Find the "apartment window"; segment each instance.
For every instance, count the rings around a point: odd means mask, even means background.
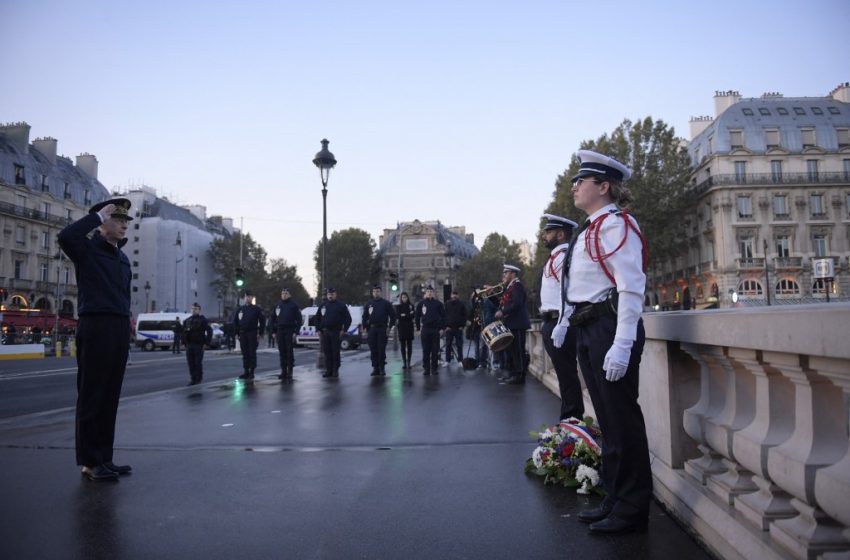
[[[821,278],[815,280],[812,287],[812,291],[813,295],[826,295],[826,282]]]
[[[807,128],[805,129],[801,129],[801,133],[802,143],[803,148],[812,147],[816,146],[815,129],[811,128]]]
[[[40,281],[45,282],[48,280],[48,265],[45,263],[41,263],[39,266],[39,277]]]
[[[818,160],[806,160],[807,176],[810,181],[818,181]]]
[[[133,273],[132,278],[133,280],[137,280],[138,278],[138,273]]]
[[[27,207],[27,200],[26,196],[20,195],[16,195],[16,209],[20,211],[25,210]]]
[[[709,155],[714,152],[713,151],[713,136],[708,138],[707,143],[707,150]]]
[[[841,114],[839,109],[836,107],[831,106],[829,107],[828,108],[828,112],[833,115],[839,115]]]
[[[46,202],[42,202],[41,205],[41,211],[44,216],[47,217],[50,215],[51,209],[51,204]]]
[[[776,236],[776,251],[778,257],[788,257],[790,253],[790,240],[788,236],[782,235],[784,236]]]
[[[770,116],[771,114],[768,108],[759,108],[759,114],[765,116]]]
[[[137,236],[133,236],[135,237],[133,239],[134,243],[138,243],[140,238]]]
[[[758,281],[750,279],[742,281],[739,287],[739,294],[745,296],[758,296],[762,295],[763,290],[761,285]]]
[[[22,260],[14,260],[14,279],[22,279],[22,276],[24,264]]]
[[[15,185],[25,185],[25,170],[23,166],[14,163]]]
[[[742,259],[753,259],[753,238],[743,238],[739,240],[740,255]]]
[[[806,114],[804,109],[800,107],[794,107],[793,109],[795,114],[798,115],[804,115]]]
[[[738,214],[739,218],[752,218],[753,214],[752,215],[751,197],[748,195],[737,195],[737,202]]]
[[[813,114],[818,115],[823,115],[823,111],[821,108],[817,107],[812,107],[811,110]]]
[[[66,200],[71,198],[71,194],[70,185],[67,181],[66,183],[65,181],[63,191],[63,196]]]
[[[68,267],[64,267],[63,272],[63,281],[66,285],[70,283],[70,268]]]
[[[840,148],[846,147],[850,146],[850,129],[844,128],[839,128],[841,129],[836,129],[839,149]]]
[[[84,191],[84,205],[86,206],[90,206],[91,204],[91,191],[87,189],[87,190]]]
[[[812,217],[821,217],[825,216],[824,203],[824,195],[820,193],[814,193],[809,196],[810,209]]]
[[[730,130],[730,144],[732,149],[740,148],[744,147],[743,130]]]
[[[765,131],[766,139],[766,144],[767,148],[775,148],[779,147],[780,143],[779,129],[770,129]]]
[[[133,224],[135,225],[133,226],[135,230],[136,230],[140,229],[140,225],[139,223],[135,223],[137,224]]]
[[[753,110],[749,108],[744,108],[743,110],[742,108],[742,113],[747,116],[753,116],[754,114]]]
[[[770,162],[771,172],[771,178],[774,183],[780,183],[782,180],[782,160],[773,160]]]
[[[777,113],[780,115],[787,115],[789,114],[787,109],[783,107],[779,107],[778,109],[777,107]]]
[[[49,192],[49,184],[47,175],[42,174],[41,177],[41,191],[44,192]]]
[[[747,166],[745,161],[735,161],[734,164],[735,178],[738,183],[742,184],[746,183],[746,168]]]
[[[133,267],[137,267],[139,266],[138,261],[133,261],[132,264]]]
[[[44,249],[49,249],[49,236],[48,232],[44,231],[46,232],[41,232],[41,248]]]
[[[815,234],[813,237],[813,249],[816,257],[825,257],[827,254],[827,242],[826,235],[822,234]]]
[[[70,222],[73,221],[72,218],[72,211],[69,209],[65,209],[65,217],[66,221]]]
[[[782,278],[776,285],[776,291],[777,295],[799,295],[799,287],[796,281],[792,280],[794,279]]]
[[[844,178],[846,179],[850,179],[850,159],[844,159],[843,162],[843,166]]]
[[[787,195],[783,194],[776,194],[773,198],[774,217],[777,219],[786,219],[789,217],[787,201]]]
[[[16,226],[15,237],[16,242],[19,244],[24,244],[25,242],[25,230],[24,226]]]

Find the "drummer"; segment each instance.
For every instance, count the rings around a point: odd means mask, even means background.
[[[492,296],[490,301],[497,302],[499,307],[495,314],[495,318],[502,321],[506,328],[510,330],[513,336],[513,341],[506,351],[508,361],[507,366],[509,373],[498,380],[504,384],[524,384],[526,367],[525,360],[525,344],[526,332],[530,327],[530,321],[526,305],[527,298],[525,289],[518,277],[521,270],[516,266],[504,263],[502,275],[502,283],[505,287],[501,296]]]

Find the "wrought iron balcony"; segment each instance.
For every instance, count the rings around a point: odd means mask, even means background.
[[[0,214],[10,215],[43,222],[56,227],[63,227],[69,223],[66,218],[51,214],[46,214],[38,210],[25,208],[15,204],[0,201]]]
[[[844,172],[822,172],[818,173],[788,173],[776,174],[772,173],[750,174],[723,174],[713,175],[704,181],[696,185],[693,190],[694,194],[700,195],[714,186],[723,186],[746,185],[750,186],[789,185],[816,185],[847,184],[850,180],[850,175]]]
[[[775,257],[774,260],[774,268],[777,270],[798,270],[802,269],[802,257]]]
[[[738,258],[737,261],[737,266],[739,271],[748,270],[760,270],[764,268],[765,260],[764,258]]]

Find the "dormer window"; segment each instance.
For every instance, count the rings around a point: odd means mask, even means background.
[[[778,129],[765,129],[766,145],[767,149],[779,147],[780,143],[780,137]]]
[[[829,106],[828,109],[829,113],[833,115],[839,115],[841,114],[839,109],[837,107]]]
[[[823,111],[821,108],[817,107],[812,107],[811,109],[813,114],[818,115],[823,115]]]
[[[749,108],[743,108],[742,111],[744,115],[749,116],[753,116],[754,114],[753,110]]]
[[[730,130],[730,145],[732,149],[740,148],[744,147],[743,130]]]
[[[765,116],[770,116],[771,114],[768,108],[759,108],[759,114]]]
[[[806,114],[804,109],[800,107],[794,107],[793,109],[796,115],[804,115]]]
[[[788,115],[789,113],[787,109],[783,107],[779,107],[778,109],[777,107],[777,113],[780,115]]]
[[[25,185],[25,171],[23,166],[14,163],[14,167],[15,183],[17,185]]]
[[[805,148],[812,147],[816,146],[815,128],[804,128],[806,129],[801,129],[802,147]]]

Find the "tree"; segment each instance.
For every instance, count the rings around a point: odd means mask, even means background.
[[[235,272],[237,267],[244,268],[245,284],[243,289],[254,290],[266,281],[266,264],[267,254],[264,248],[251,238],[250,234],[246,234],[242,240],[242,257],[240,266],[240,242],[241,232],[237,232],[229,238],[218,238],[213,240],[208,251],[213,266],[214,278],[210,283],[223,297],[225,314],[234,309],[237,298],[242,295],[235,286]]]
[[[336,288],[338,298],[348,304],[355,305],[365,303],[369,296],[370,288],[379,278],[380,264],[376,252],[376,244],[368,232],[357,228],[351,228],[332,233],[327,245],[327,265],[328,281],[325,286],[322,280],[322,241],[320,240],[314,252],[314,257],[319,285],[328,288],[332,287]]]
[[[302,309],[312,303],[311,297],[303,285],[302,279],[297,273],[297,267],[294,265],[288,265],[286,259],[272,259],[270,263],[267,282],[265,287],[259,291],[263,296],[262,300],[264,309],[271,310],[280,298],[280,289],[285,286],[289,291],[292,298]]]
[[[687,180],[691,171],[689,158],[682,140],[676,137],[674,129],[660,120],[654,121],[649,117],[635,123],[625,119],[610,135],[605,134],[597,139],[582,142],[580,148],[592,150],[609,155],[633,169],[633,176],[625,183],[632,193],[634,200],[629,209],[636,217],[647,243],[649,262],[663,260],[680,254],[687,245],[685,213],[692,205],[692,197],[689,193]],[[574,207],[570,180],[579,170],[579,161],[574,155],[569,167],[557,178],[552,202],[547,207],[546,212],[562,215],[581,223],[585,217],[584,213]],[[535,256],[535,268],[539,269],[548,252],[540,243]]]
[[[504,263],[514,264],[522,269],[523,265],[520,259],[519,244],[509,241],[504,235],[493,232],[487,236],[479,253],[467,261],[459,268],[457,276],[457,285],[459,293],[465,297],[472,293],[473,289],[480,288],[483,284],[494,285],[500,282]]]

